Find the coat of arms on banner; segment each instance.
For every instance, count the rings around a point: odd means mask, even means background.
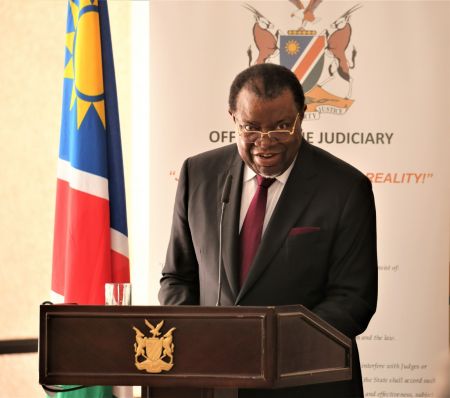
[[[356,48],[350,45],[352,36],[351,15],[362,6],[358,4],[345,11],[338,17],[329,21],[320,31],[316,29],[319,22],[323,22],[323,18],[318,17],[322,0],[309,0],[309,2],[298,0],[288,0],[295,7],[289,17],[297,19],[299,24],[295,28],[284,31],[280,28],[276,29],[274,24],[257,9],[247,3],[243,6],[252,13],[255,20],[252,31],[254,43],[249,46],[247,52],[249,66],[256,64],[270,62],[276,62],[290,69],[296,74],[304,89],[307,108],[305,120],[319,119],[321,113],[327,113],[339,115],[343,114],[350,108],[354,101],[352,97],[352,86],[353,82],[352,71],[356,65]],[[345,92],[334,92],[332,81],[339,78],[345,86]]]
[[[135,365],[137,369],[146,371],[149,373],[159,373],[163,371],[169,371],[173,366],[174,354],[173,331],[177,328],[173,327],[161,337],[158,338],[161,334],[160,330],[164,324],[164,321],[159,322],[155,328],[149,321],[145,320],[145,324],[149,327],[151,335],[150,337],[146,337],[137,327],[133,326],[134,331],[136,332],[136,342],[134,343],[135,359]]]

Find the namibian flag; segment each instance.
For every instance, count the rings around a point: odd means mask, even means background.
[[[69,0],[66,38],[62,117],[59,153],[53,259],[52,292],[66,303],[91,304],[104,305],[104,282],[130,282],[123,167],[117,99],[107,3],[102,0]],[[106,387],[98,396],[105,397],[111,394],[111,388]],[[64,397],[80,394],[82,390],[72,393],[64,393]],[[83,396],[94,396],[87,390]]]
[[[128,244],[122,155],[117,100],[108,13],[106,1],[90,0],[69,0],[65,56],[62,120],[59,153],[53,263],[52,291],[64,297],[64,302],[83,304],[104,304],[104,282],[129,282]]]

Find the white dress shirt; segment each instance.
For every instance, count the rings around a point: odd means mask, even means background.
[[[268,191],[266,209],[262,233],[264,234],[267,225],[271,217],[282,192],[290,174],[296,159],[296,157],[285,172],[277,177],[275,182],[269,187]],[[241,201],[239,231],[241,230],[244,220],[251,202],[257,190],[257,184],[256,173],[245,164],[243,175],[243,184]]]

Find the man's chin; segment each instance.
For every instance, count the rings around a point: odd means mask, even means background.
[[[279,164],[269,165],[264,165],[258,164],[255,162],[246,164],[258,175],[265,178],[275,178],[281,175],[286,170],[283,170],[281,166]]]
[[[262,177],[267,178],[273,178],[277,177],[282,174],[283,174],[284,170],[284,164],[280,164],[280,155],[276,156],[278,161],[275,161],[275,158],[271,159],[267,159],[261,160],[258,159],[254,160],[253,167],[254,172]]]

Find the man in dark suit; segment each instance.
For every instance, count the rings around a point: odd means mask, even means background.
[[[230,199],[223,220],[223,266],[221,304],[229,306],[302,304],[353,340],[353,380],[278,390],[240,390],[239,397],[281,397],[342,398],[363,397],[362,382],[357,348],[354,338],[365,330],[376,308],[377,292],[377,265],[375,208],[370,181],[360,172],[348,164],[302,139],[301,126],[305,110],[304,95],[299,81],[291,71],[279,65],[263,64],[250,67],[236,77],[230,89],[229,112],[237,126],[237,143],[189,158],[183,163],[176,197],[171,236],[159,294],[161,304],[215,305],[218,291],[219,222],[223,187],[228,175],[232,176]],[[255,203],[262,194],[264,198],[262,225],[256,228]],[[255,234],[259,235],[255,250],[248,250],[254,243]]]

